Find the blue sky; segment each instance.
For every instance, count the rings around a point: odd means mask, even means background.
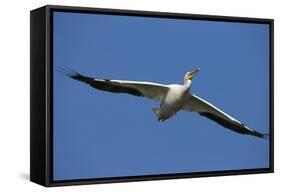
[[[57,72],[57,68],[63,65],[72,68],[85,75],[102,78],[157,82],[168,84],[177,83],[182,84],[185,72],[201,67],[201,71],[193,78],[192,91],[255,130],[268,133],[269,127],[269,25],[263,24],[258,24],[168,19],[71,13],[54,12],[54,125],[54,180],[63,180],[174,173],[249,169],[269,167],[269,140],[241,135],[224,128],[217,124],[195,113],[181,111],[175,117],[164,122],[159,122],[151,109],[159,105],[156,101],[124,94],[115,94],[96,90],[80,82],[72,80]]]

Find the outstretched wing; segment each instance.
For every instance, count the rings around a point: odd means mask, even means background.
[[[151,99],[160,100],[162,96],[166,95],[169,89],[169,87],[165,85],[149,82],[128,81],[122,80],[112,80],[89,77],[82,75],[76,72],[73,72],[66,75],[70,77],[70,78],[83,82],[99,90],[106,91],[114,93],[125,93],[136,96],[146,97]]]
[[[219,109],[208,102],[199,97],[193,94],[185,107],[186,111],[187,110],[199,113],[199,114],[216,122],[224,127],[236,132],[243,134],[251,135],[262,138],[266,135],[261,133],[260,133],[248,127],[229,115]]]

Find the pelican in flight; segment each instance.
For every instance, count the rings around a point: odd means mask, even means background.
[[[143,97],[160,101],[160,106],[152,109],[157,117],[158,121],[164,121],[174,116],[177,112],[181,110],[195,112],[211,120],[216,122],[222,126],[238,133],[243,134],[250,135],[262,138],[267,135],[254,130],[248,127],[242,123],[216,107],[210,103],[199,97],[191,93],[191,86],[193,77],[198,73],[200,69],[198,68],[191,72],[187,72],[184,77],[184,85],[175,84],[171,84],[167,85],[150,82],[131,81],[123,80],[113,80],[103,79],[85,76],[79,73],[73,71],[71,72],[67,71],[66,75],[73,79],[80,81],[89,85],[94,88],[99,90],[106,91],[114,93],[124,93],[129,94],[135,96]]]

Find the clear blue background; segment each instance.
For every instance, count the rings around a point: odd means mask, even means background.
[[[164,122],[158,122],[156,117],[151,108],[159,105],[157,102],[124,94],[115,94],[96,90],[83,83],[67,78],[56,70],[63,65],[72,68],[85,75],[102,78],[157,82],[166,84],[173,83],[183,84],[184,73],[199,67],[202,69],[193,80],[192,89],[194,93],[210,102],[255,130],[268,133],[269,127],[269,25],[259,24],[150,18],[55,12],[54,17],[54,154],[54,180],[78,179],[191,172],[264,168],[269,167],[269,140],[237,134],[195,113],[180,111],[177,116]]]

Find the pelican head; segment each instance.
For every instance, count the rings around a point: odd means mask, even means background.
[[[184,77],[184,82],[185,84],[188,80],[192,80],[192,79],[200,70],[200,68],[199,68],[195,69],[195,70],[191,72],[187,72]]]

